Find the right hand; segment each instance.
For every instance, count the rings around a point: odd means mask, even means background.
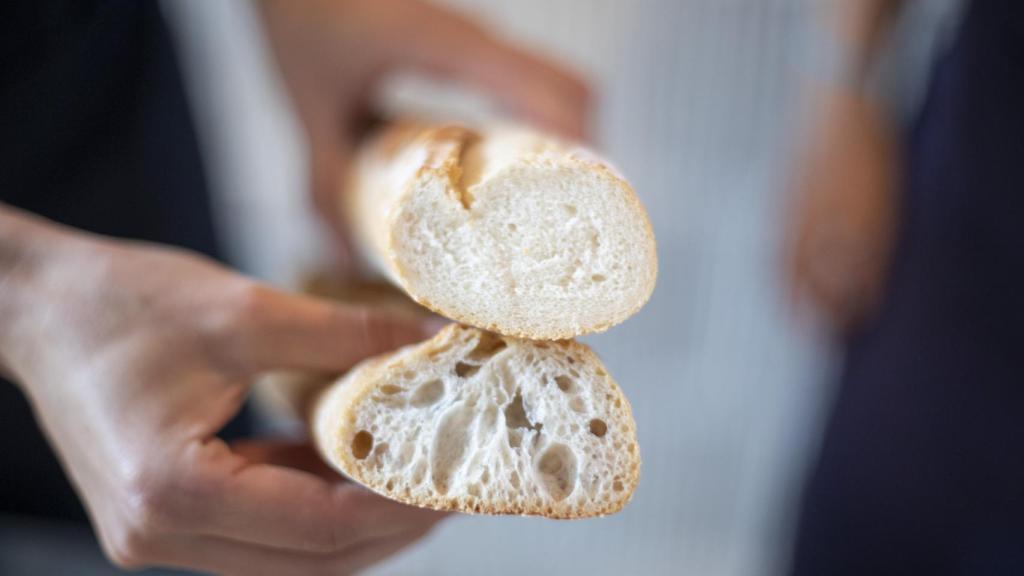
[[[0,277],[0,358],[29,397],[38,419],[84,503],[107,555],[122,567],[160,565],[231,574],[338,574],[357,570],[396,551],[426,533],[444,515],[392,502],[347,482],[323,465],[308,446],[252,441],[229,446],[215,434],[240,409],[254,376],[265,370],[285,368],[339,372],[365,357],[426,337],[430,329],[415,321],[279,292],[242,277],[197,256],[175,250],[88,238],[36,223],[25,227],[38,237]]]
[[[807,147],[798,170],[788,250],[788,277],[790,290],[798,300],[808,299],[838,333],[849,332],[868,316],[880,302],[895,238],[898,203],[898,163],[895,136],[878,105],[863,95],[841,88],[832,88],[819,94]]]

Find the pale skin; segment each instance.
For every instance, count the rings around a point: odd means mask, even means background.
[[[823,3],[826,23],[834,32],[848,61],[848,76],[837,82],[812,86],[813,111],[808,142],[798,167],[791,224],[792,235],[788,248],[788,276],[790,291],[800,300],[810,301],[837,333],[849,333],[871,314],[880,300],[895,239],[898,207],[899,160],[896,132],[878,102],[871,98],[864,89],[865,77],[886,26],[900,2],[896,0],[831,0]]]
[[[186,251],[94,236],[0,205],[0,370],[21,387],[84,504],[107,556],[120,567],[171,566],[225,574],[346,574],[383,559],[426,533],[444,515],[391,502],[344,481],[323,464],[308,445],[256,440],[230,445],[214,435],[240,408],[256,375],[275,368],[340,373],[365,357],[428,337],[436,324],[279,292]],[[309,138],[314,182],[311,198],[330,224],[338,221],[334,199],[355,137],[353,126],[378,80],[395,69],[417,69],[483,89],[525,120],[575,139],[584,135],[588,95],[582,82],[569,72],[496,39],[472,22],[416,0],[345,0],[337,2],[266,2],[261,5],[271,45]]]

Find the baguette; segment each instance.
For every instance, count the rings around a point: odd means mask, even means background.
[[[573,341],[537,342],[504,337],[470,327],[450,325],[432,339],[362,363],[330,387],[318,398],[311,417],[314,441],[326,461],[347,476],[386,497],[417,506],[470,513],[536,515],[557,518],[578,518],[615,513],[628,502],[638,482],[640,461],[633,418],[627,399],[589,348]]]
[[[648,217],[629,184],[605,163],[556,139],[517,129],[499,128],[478,132],[463,127],[397,123],[383,130],[357,153],[343,205],[349,226],[365,259],[419,303],[453,320],[502,334],[531,339],[557,340],[604,330],[626,319],[644,305],[653,289],[657,272],[655,240]]]

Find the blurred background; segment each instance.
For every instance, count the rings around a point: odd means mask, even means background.
[[[444,0],[509,37],[583,71],[598,98],[595,145],[630,179],[653,219],[661,265],[655,296],[639,314],[608,333],[587,338],[630,397],[638,427],[643,460],[641,483],[630,506],[609,518],[569,522],[514,518],[458,517],[450,519],[420,544],[369,572],[373,574],[699,574],[705,576],[784,575],[801,483],[815,452],[832,389],[835,355],[815,318],[796,315],[785,294],[781,259],[792,167],[806,108],[803,87],[815,53],[828,41],[807,0]],[[243,0],[169,1],[162,4],[176,34],[215,198],[215,212],[234,265],[253,275],[287,288],[326,259],[325,237],[304,197],[306,163],[299,128],[271,64],[254,7]],[[956,1],[910,1],[889,47],[879,82],[893,112],[905,118],[911,115],[929,64],[958,11]],[[102,574],[111,571],[85,530],[19,523],[19,529],[0,532],[3,561],[12,574],[55,544],[75,574]],[[397,108],[454,111],[467,118],[485,117],[493,111],[473,95],[404,78],[390,86],[386,97]]]

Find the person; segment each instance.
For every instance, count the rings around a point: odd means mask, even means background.
[[[0,451],[5,456],[0,481],[0,510],[72,518],[86,513],[107,556],[122,568],[158,565],[225,573],[263,574],[351,572],[387,556],[425,534],[443,515],[397,504],[342,481],[316,458],[307,445],[246,439],[244,400],[255,375],[274,368],[341,372],[366,356],[426,337],[430,327],[411,320],[280,292],[222,266],[202,166],[173,45],[157,3],[128,0],[56,0],[5,3],[0,37],[3,83],[0,112],[4,145],[0,184],[0,370],[14,385],[0,384]],[[572,138],[583,137],[588,107],[587,88],[573,73],[495,38],[470,20],[418,0],[350,0],[301,2],[262,0],[257,5],[274,58],[309,140],[311,199],[342,245],[335,202],[361,117],[372,104],[368,96],[384,77],[398,70],[414,70],[480,88],[524,120]]]
[[[793,559],[794,575],[897,574],[1024,574],[1024,463],[1018,441],[1024,436],[1024,368],[1019,328],[1024,320],[1024,139],[1024,4],[1013,0],[968,1],[954,40],[935,65],[923,106],[908,135],[902,139],[864,88],[864,73],[899,2],[890,0],[831,3],[850,64],[822,93],[821,105],[799,187],[789,277],[794,290],[810,298],[843,336],[847,351],[840,386],[820,453],[804,492]]]

